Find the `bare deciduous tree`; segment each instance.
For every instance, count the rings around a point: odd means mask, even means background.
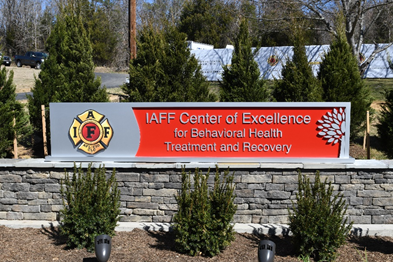
[[[190,0],[162,0],[148,1],[144,0],[139,2],[139,11],[140,9],[138,23],[140,25],[146,25],[150,24],[156,28],[161,28],[167,26],[175,26],[178,24],[180,16],[184,6]]]
[[[28,50],[40,51],[44,50],[46,38],[48,35],[47,31],[50,31],[51,22],[43,23],[44,13],[48,12],[50,3],[46,0],[0,0],[0,33],[3,37],[3,45],[5,45],[6,52],[10,54],[22,53]]]
[[[393,44],[392,42],[386,45],[380,45],[374,42],[375,47],[371,55],[363,61],[361,60],[360,53],[366,35],[369,34],[375,23],[381,16],[385,7],[393,5],[393,0],[294,0],[297,2],[301,3],[305,12],[311,17],[322,22],[326,30],[334,34],[337,34],[335,23],[338,14],[342,12],[344,18],[346,38],[352,49],[353,53],[357,59],[360,71],[363,72],[368,66],[378,53],[383,51]]]

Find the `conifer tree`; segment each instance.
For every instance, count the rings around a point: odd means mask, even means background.
[[[0,143],[0,157],[12,157],[13,141],[16,134],[16,136],[18,141],[24,141],[32,133],[32,129],[29,123],[28,115],[26,113],[24,109],[24,105],[17,101],[15,92],[16,88],[13,82],[13,71],[8,72],[4,66],[0,71]],[[15,118],[15,124],[13,123]],[[1,58],[0,63],[1,65]]]
[[[323,90],[323,100],[327,102],[351,102],[350,135],[352,141],[355,138],[359,135],[359,131],[364,127],[366,117],[366,113],[369,109],[372,101],[369,88],[365,84],[360,75],[356,59],[352,53],[350,47],[345,38],[344,33],[340,32],[330,46],[330,50],[324,57],[319,69],[318,78],[321,82]]]
[[[322,101],[322,95],[323,91],[317,78],[313,74],[312,69],[309,65],[302,33],[297,30],[295,31],[293,54],[292,60],[287,60],[287,61],[282,70],[282,79],[276,80],[274,82],[273,98],[279,102],[315,102]]]
[[[266,81],[260,77],[260,71],[257,63],[254,59],[257,50],[253,51],[252,48],[252,42],[248,32],[248,23],[246,19],[242,19],[240,26],[240,29],[235,41],[234,49],[232,57],[231,66],[224,65],[224,71],[222,75],[222,81],[220,81],[220,102],[253,102],[268,101],[268,95],[266,87]]]
[[[382,110],[379,117],[379,123],[377,124],[378,136],[380,143],[382,149],[391,160],[393,157],[393,139],[391,139],[393,136],[393,90],[385,90],[385,101],[382,105]]]
[[[94,68],[92,57],[92,48],[88,37],[84,28],[80,17],[73,7],[69,6],[62,17],[59,16],[55,26],[50,35],[47,41],[47,50],[49,50],[49,57],[45,62],[32,90],[33,95],[28,97],[28,105],[31,122],[37,131],[42,131],[41,110],[41,104],[48,108],[50,102],[105,102],[109,101],[105,88],[100,89],[101,79],[95,79]],[[49,118],[47,113],[47,127],[49,129]]]
[[[138,44],[138,54],[136,58],[131,61],[129,71],[130,79],[129,83],[123,87],[123,91],[129,96],[128,101],[133,102],[211,102],[216,100],[215,95],[211,94],[208,89],[209,85],[202,73],[201,68],[196,58],[190,54],[190,50],[187,48],[186,35],[177,31],[177,29],[169,26],[166,31],[157,31],[151,26],[143,28]]]

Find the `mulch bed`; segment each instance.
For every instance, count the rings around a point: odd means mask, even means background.
[[[257,261],[258,244],[261,238],[252,234],[236,234],[236,240],[219,255],[213,258],[201,257],[192,257],[174,252],[174,240],[172,232],[151,232],[138,229],[128,232],[117,232],[112,242],[112,250],[109,262],[121,261],[195,261]],[[97,261],[94,253],[90,253],[85,250],[68,249],[65,244],[65,239],[59,236],[58,228],[31,229],[33,228],[15,229],[0,226],[0,261],[4,262],[19,261],[39,261],[92,262]],[[388,237],[366,237],[356,238],[349,238],[347,243],[338,250],[339,255],[336,261],[341,262],[364,261],[365,250],[369,262],[382,262],[393,261],[393,239]],[[286,261],[301,261],[295,256],[290,237],[279,237],[270,237],[269,239],[275,242],[276,246],[275,262]]]

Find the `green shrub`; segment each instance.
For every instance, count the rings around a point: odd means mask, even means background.
[[[372,99],[370,89],[360,75],[357,60],[352,53],[351,48],[348,43],[344,32],[340,32],[330,46],[329,52],[325,54],[320,65],[318,75],[323,91],[323,101],[328,102],[351,102],[350,123],[350,138],[352,141],[361,134],[365,127],[367,111],[371,111],[371,107]]]
[[[94,174],[92,174],[90,164],[85,175],[81,167],[77,169],[75,165],[71,181],[69,174],[66,172],[65,180],[61,182],[61,192],[64,208],[60,211],[61,219],[60,233],[68,237],[67,244],[68,247],[87,248],[88,251],[94,251],[94,239],[97,235],[106,234],[112,236],[114,235],[114,230],[118,221],[120,212],[120,191],[117,187],[117,183],[115,177],[115,169],[107,181],[105,167],[100,167],[95,169]]]
[[[382,149],[390,159],[393,158],[393,141],[391,138],[393,135],[393,90],[385,90],[385,102],[381,104],[382,109],[379,118],[379,123],[377,124],[378,136],[380,143]]]
[[[42,69],[35,80],[35,85],[31,90],[31,94],[27,94],[30,121],[35,130],[36,135],[42,135],[42,125],[41,106],[45,104],[46,112],[46,126],[48,149],[51,150],[50,121],[49,103],[54,102],[110,102],[105,88],[101,88],[101,79],[95,77],[92,49],[88,34],[84,28],[81,15],[73,9],[71,2],[67,2],[70,4],[64,9],[64,17],[58,16],[55,20],[55,22],[46,43],[46,49],[51,54],[42,65]],[[35,146],[41,146],[36,140]]]
[[[342,194],[337,194],[333,195],[333,188],[330,182],[328,184],[326,178],[323,184],[320,180],[319,172],[316,173],[314,185],[311,185],[309,178],[299,172],[298,177],[299,190],[296,196],[297,204],[293,203],[293,212],[289,211],[290,229],[293,234],[295,247],[300,255],[314,257],[314,261],[333,261],[337,255],[336,251],[345,241],[352,226],[352,222],[347,225],[347,218],[343,219],[347,208]]]
[[[138,52],[137,58],[131,60],[129,66],[129,83],[122,87],[123,92],[128,96],[127,101],[130,102],[213,102],[217,100],[217,97],[209,91],[209,85],[202,73],[201,66],[187,47],[187,35],[179,32],[176,28],[171,26],[164,30],[158,30],[151,25],[140,28],[139,37],[137,44]]]
[[[260,72],[258,64],[255,60],[255,57],[259,49],[252,50],[252,40],[248,31],[248,23],[247,19],[241,19],[239,32],[235,40],[234,49],[230,66],[226,65],[223,66],[222,81],[219,81],[220,87],[220,102],[263,102],[269,100],[269,95],[267,89],[266,81],[260,76]]]
[[[5,65],[0,71],[0,120],[1,118],[0,127],[0,158],[11,158],[15,152],[13,152],[13,141],[15,137],[20,142],[27,142],[32,133],[32,128],[29,123],[28,115],[25,111],[24,105],[16,100],[16,92],[15,94],[16,87],[13,81],[14,71],[7,71]],[[1,66],[2,59],[0,59],[0,64]]]
[[[225,171],[223,177],[222,181],[220,181],[220,174],[218,168],[216,170],[213,190],[209,191],[207,182],[209,177],[209,171],[205,176],[197,168],[194,175],[194,190],[191,190],[191,173],[188,173],[183,170],[182,175],[182,188],[176,199],[178,206],[178,211],[174,217],[174,225],[176,249],[180,252],[189,254],[193,256],[200,255],[214,256],[218,254],[234,240],[234,234],[233,227],[230,223],[236,211],[237,207],[234,203],[234,191],[235,187],[233,183],[234,175],[228,175],[230,171]]]
[[[294,38],[293,56],[291,60],[289,58],[281,70],[282,79],[274,80],[274,87],[272,95],[277,102],[317,102],[322,101],[322,95],[323,91],[318,79],[314,76],[311,65],[309,64],[304,43],[304,32],[296,28]]]

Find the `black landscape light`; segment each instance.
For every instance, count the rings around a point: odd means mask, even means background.
[[[111,237],[107,235],[100,235],[95,237],[95,251],[96,257],[99,262],[107,262],[109,259],[111,251]]]
[[[274,260],[274,256],[276,247],[275,243],[269,240],[261,240],[258,247],[258,261],[261,262],[273,262]]]

